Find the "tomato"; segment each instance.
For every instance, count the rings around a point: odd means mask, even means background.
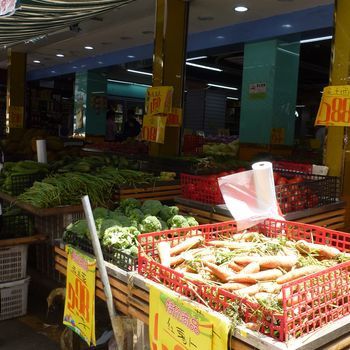
[[[298,176],[295,177],[288,180],[288,183],[294,184],[303,182],[304,180],[302,177]]]
[[[275,172],[273,173],[274,181],[276,184],[278,180],[280,178],[280,174],[279,174]]]
[[[311,194],[311,196],[309,198],[308,202],[310,206],[310,207],[314,207],[318,205],[319,201],[319,198],[317,194]]]
[[[290,203],[288,202],[284,203],[281,206],[282,213],[288,213],[292,211],[292,208]]]
[[[294,204],[294,209],[297,211],[305,209],[306,205],[305,200],[300,200],[295,203]]]
[[[288,183],[288,179],[284,177],[280,177],[277,182],[277,184],[278,186],[287,184]]]

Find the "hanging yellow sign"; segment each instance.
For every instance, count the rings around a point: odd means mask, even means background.
[[[316,120],[314,125],[333,126],[350,126],[350,85],[344,85],[342,86],[329,86],[324,89]]]
[[[172,108],[172,110],[171,112],[167,114],[167,121],[166,126],[171,127],[180,127],[182,124],[182,116],[183,118],[182,109],[180,108]]]
[[[80,336],[88,345],[96,345],[95,334],[95,286],[96,260],[87,256],[81,252],[68,245],[66,249],[68,257],[67,270],[66,294],[63,324],[67,326]]]
[[[142,134],[141,132],[142,138],[142,140],[147,141],[164,144],[165,132],[165,128],[167,121],[167,117],[165,116],[145,115],[143,119]]]
[[[174,292],[159,285],[150,285],[150,292],[149,330],[150,344],[151,350],[210,350],[227,349],[230,326],[230,321],[224,316],[213,311],[208,311],[202,306],[185,298]]]
[[[145,111],[147,115],[166,114],[171,112],[172,108],[172,99],[174,88],[170,86],[160,86],[158,87],[151,87],[147,89]]]

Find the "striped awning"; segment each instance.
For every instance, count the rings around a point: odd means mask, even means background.
[[[0,17],[0,47],[7,47],[12,45],[30,41],[35,41],[46,35],[63,29],[106,12],[112,9],[131,3],[136,0],[20,0],[16,11],[13,15],[6,17]]]

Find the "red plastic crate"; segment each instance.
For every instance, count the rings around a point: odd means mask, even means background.
[[[179,229],[143,234],[138,237],[139,245],[138,270],[140,274],[181,294],[206,305],[219,312],[229,313],[231,308],[237,308],[241,317],[247,322],[255,322],[260,324],[260,332],[279,340],[283,341],[302,336],[314,331],[331,322],[350,314],[350,280],[349,276],[350,262],[345,262],[286,284],[282,288],[282,305],[284,310],[280,313],[276,313],[246,299],[239,297],[235,294],[210,285],[197,282],[190,282],[184,278],[182,273],[165,267],[158,262],[157,244],[162,241],[169,241],[172,246],[188,238],[187,234],[191,231],[191,236],[202,235],[206,241],[218,239],[225,237],[229,238],[236,233],[236,226],[234,221],[222,223],[203,225],[186,229]],[[342,251],[350,250],[350,234],[295,222],[279,221],[270,219],[252,229],[273,238],[284,235],[289,239],[297,240],[302,239],[307,241],[336,247]]]
[[[286,161],[273,161],[273,166],[274,170],[287,170],[296,172],[301,173],[312,174],[312,164],[304,163],[297,163]]]
[[[219,187],[216,175],[207,176],[201,175],[202,176],[186,174],[180,174],[181,188],[181,192],[183,197],[189,199],[199,201],[204,203],[216,205],[225,203]]]
[[[183,153],[188,154],[198,154],[202,153],[202,146],[204,145],[205,141],[204,137],[203,136],[193,135],[184,135],[183,149]]]

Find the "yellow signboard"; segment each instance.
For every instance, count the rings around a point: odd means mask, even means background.
[[[166,126],[171,127],[180,127],[182,124],[182,116],[183,118],[182,109],[180,108],[172,108],[172,111],[166,115],[168,117]]]
[[[66,249],[68,257],[67,270],[66,295],[63,324],[67,326],[80,336],[88,345],[96,345],[95,334],[95,286],[96,260],[85,255],[81,252],[68,245]]]
[[[224,316],[213,311],[208,311],[202,306],[196,303],[192,302],[172,291],[162,286],[150,285],[150,292],[149,330],[150,342],[150,348],[153,350],[216,350],[227,349],[230,321]]]
[[[10,106],[9,109],[9,127],[12,128],[23,128],[24,126],[24,110],[23,106]]]
[[[314,125],[333,126],[350,126],[350,85],[344,85],[342,86],[329,86],[324,89],[316,120]]]
[[[165,116],[145,115],[143,119],[142,136],[142,140],[147,141],[158,143],[164,143],[165,133],[165,128],[167,121],[167,117]]]
[[[151,87],[147,89],[145,109],[147,115],[165,114],[170,113],[172,109],[172,105],[173,87],[169,86],[160,86],[158,87]]]

